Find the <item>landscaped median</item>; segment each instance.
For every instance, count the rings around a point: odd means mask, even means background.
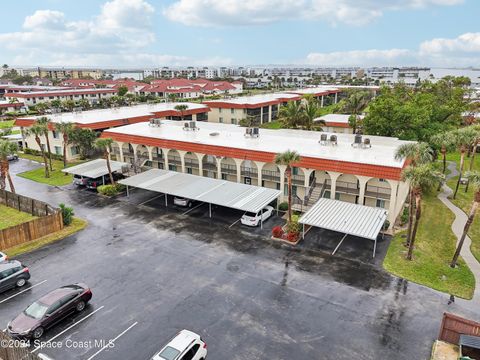
[[[395,275],[416,283],[421,284],[440,291],[467,299],[472,299],[475,283],[473,274],[461,258],[458,264],[458,268],[452,269],[449,265],[455,251],[456,238],[451,229],[454,218],[454,214],[449,211],[437,197],[437,193],[425,194],[422,207],[422,220],[420,221],[413,254],[413,261],[405,260],[407,249],[404,245],[405,239],[405,231],[396,234],[392,240],[383,264],[386,270]]]
[[[63,168],[63,161],[54,159],[52,159],[52,163],[53,171],[50,171],[50,177],[48,178],[45,177],[45,171],[43,166],[33,170],[28,171],[18,174],[18,176],[34,181],[54,186],[62,186],[66,185],[71,184],[73,180],[73,176],[70,174],[66,174],[61,171]],[[22,158],[38,162],[43,165],[43,159],[41,156],[29,154],[22,153],[18,155]],[[69,162],[67,167],[73,166],[82,163],[82,161],[78,161],[74,162]]]

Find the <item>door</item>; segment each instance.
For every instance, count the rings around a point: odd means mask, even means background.
[[[44,318],[42,320],[41,326],[45,328],[48,328],[52,326],[61,319],[60,316],[59,310],[61,306],[61,305],[60,301],[56,302],[50,306],[46,313]]]
[[[10,285],[9,277],[10,277],[12,273],[11,272],[12,269],[8,269],[1,272],[0,273],[0,292],[2,292],[8,290]]]
[[[74,313],[75,309],[75,302],[73,301],[77,296],[77,294],[71,294],[66,296],[60,300],[60,307],[58,311],[59,315],[58,316],[58,321],[59,321],[70,315]]]
[[[251,185],[251,178],[249,177],[245,177],[244,179],[244,183],[248,185]]]
[[[269,210],[265,208],[262,211],[262,218],[264,222],[270,215]]]
[[[3,271],[2,288],[0,288],[4,291],[9,289],[15,287],[16,281],[16,270],[13,268]]]

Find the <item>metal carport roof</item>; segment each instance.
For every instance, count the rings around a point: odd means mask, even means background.
[[[157,169],[152,169],[147,171],[119,181],[120,184],[175,196],[182,197],[207,203],[255,213],[259,211],[271,202],[280,196],[281,191],[267,188],[200,176],[172,171]]]
[[[92,178],[97,178],[104,175],[108,174],[107,164],[105,159],[97,159],[67,168],[62,170],[62,172],[85,177]],[[110,161],[110,166],[112,172],[120,171],[123,166],[128,166],[129,164],[122,162],[114,161]]]
[[[382,228],[387,217],[388,212],[384,209],[367,206],[335,200],[322,198],[310,209],[300,217],[299,223],[312,226],[326,229],[375,241],[374,252],[375,253],[377,236]],[[339,248],[341,242],[337,247],[334,252]]]

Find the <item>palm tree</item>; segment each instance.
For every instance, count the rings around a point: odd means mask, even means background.
[[[326,125],[326,121],[320,120],[314,121],[320,116],[321,110],[320,104],[318,102],[314,97],[310,95],[305,97],[305,102],[302,107],[303,119],[304,125],[307,130],[311,130],[315,125]],[[318,129],[321,130],[321,128]]]
[[[67,146],[69,142],[69,137],[72,132],[74,128],[74,127],[73,123],[65,122],[55,123],[55,130],[63,134],[63,167],[66,168],[67,166]],[[69,175],[66,172],[65,175]]]
[[[474,218],[480,203],[480,172],[476,171],[477,172],[471,172],[467,174],[468,181],[471,183],[474,189],[474,198],[472,204],[467,221],[465,224],[463,232],[461,237],[459,241],[454,255],[450,265],[453,269],[455,267],[466,237],[470,228],[470,227],[474,220]]]
[[[470,161],[469,170],[470,172],[473,171],[474,161],[475,161],[475,157],[479,143],[480,143],[480,125],[476,125],[472,127],[475,133],[475,135],[473,141],[473,145],[471,157]]]
[[[285,175],[287,176],[288,186],[288,223],[291,223],[292,211],[291,205],[292,199],[292,164],[299,162],[301,158],[297,151],[288,150],[284,152],[276,154],[274,161],[276,165],[285,165],[286,167]]]
[[[113,139],[109,138],[98,138],[95,143],[95,147],[100,150],[103,151],[104,159],[106,160],[107,168],[109,173],[110,181],[112,185],[115,185],[112,172],[111,170],[110,161],[110,152],[111,146],[113,142]]]
[[[182,104],[178,104],[180,105],[176,105],[174,108],[176,111],[180,112],[181,116],[181,121],[185,120],[184,119],[184,112],[188,109],[188,105]]]
[[[406,159],[411,162],[409,166],[414,167],[425,164],[430,163],[433,159],[433,154],[431,148],[425,143],[408,143],[400,146],[397,150],[395,154],[395,159],[397,160]],[[411,236],[414,217],[415,196],[413,187],[410,184],[409,193],[409,206],[408,210],[409,212],[406,245],[410,247]]]
[[[15,193],[15,188],[11,176],[9,172],[9,165],[8,156],[15,153],[18,149],[17,144],[4,139],[0,139],[0,167],[1,189],[5,190],[6,185],[6,181],[8,181],[11,193]]]
[[[436,147],[440,149],[441,150],[439,150],[442,155],[442,162],[443,164],[442,169],[442,173],[445,174],[446,170],[446,156],[447,152],[451,150],[453,146],[454,142],[453,135],[449,132],[445,132],[433,136],[430,140],[431,144]]]
[[[347,98],[343,100],[340,108],[340,112],[349,114],[353,115],[352,116],[351,122],[349,118],[349,123],[353,130],[353,133],[356,133],[360,122],[360,117],[363,112],[368,105],[371,98],[370,92],[364,91],[354,91]]]
[[[44,160],[45,172],[45,177],[49,179],[49,168],[47,158],[44,147],[41,143],[41,139],[40,138],[44,133],[44,126],[40,125],[41,124],[34,123],[26,132],[27,136],[30,135],[34,136],[36,142],[41,152],[42,156]]]
[[[431,164],[423,164],[418,166],[413,166],[411,165],[405,168],[402,173],[402,180],[409,183],[412,190],[410,196],[415,197],[415,221],[413,226],[408,227],[412,229],[409,235],[409,243],[408,252],[406,258],[408,260],[412,260],[413,249],[416,236],[421,215],[421,210],[422,192],[432,188],[435,184],[443,182],[443,175],[434,170]]]
[[[46,117],[41,117],[35,122],[44,128],[44,136],[45,136],[48,154],[49,163],[50,171],[53,171],[51,154],[51,150],[49,138],[49,127],[51,123],[50,119]]]
[[[460,158],[459,175],[453,197],[455,200],[459,187],[463,174],[465,158],[465,154],[471,145],[474,141],[476,134],[475,129],[468,127],[453,131],[452,135],[454,139],[454,142],[460,153]]]
[[[280,108],[279,113],[279,118],[284,124],[285,128],[295,128],[302,123],[304,115],[302,106],[300,102],[294,101],[290,101],[285,105]]]

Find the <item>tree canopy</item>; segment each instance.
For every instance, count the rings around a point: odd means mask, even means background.
[[[369,105],[368,111],[363,123],[364,130],[366,134],[397,137],[406,140],[428,141],[433,135],[456,128],[462,123],[462,114],[467,108],[468,83],[460,78],[447,77],[435,83],[427,81],[419,83],[415,88],[411,88],[402,83],[389,87],[382,87],[379,94]]]

